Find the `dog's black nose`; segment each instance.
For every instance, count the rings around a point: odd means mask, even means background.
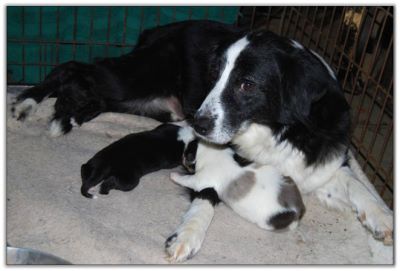
[[[200,116],[197,114],[196,114],[193,121],[193,127],[197,133],[204,136],[210,133],[212,130],[214,126],[214,120],[212,117],[204,116]]]

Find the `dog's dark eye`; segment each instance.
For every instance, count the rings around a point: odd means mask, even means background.
[[[251,81],[247,80],[244,80],[241,85],[240,88],[241,91],[248,92],[253,90],[255,86],[255,83]]]

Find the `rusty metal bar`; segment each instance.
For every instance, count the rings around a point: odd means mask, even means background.
[[[301,41],[303,44],[304,38],[304,36],[306,32],[305,29],[306,31],[306,25],[308,21],[308,19],[309,7],[307,6],[306,8],[307,12],[304,16],[303,14],[304,24],[303,22],[303,27],[301,31],[301,35],[302,34],[300,39],[298,40]]]
[[[293,8],[294,13],[295,11],[296,16],[296,20],[294,24],[293,31],[294,31],[293,36],[293,38],[297,39],[297,31],[299,28],[299,21],[301,17],[300,13],[301,12],[296,9],[298,8]]]
[[[289,17],[287,21],[288,21],[288,24],[286,24],[287,28],[286,26],[286,31],[284,30],[285,28],[283,25],[282,32],[281,34],[288,37],[289,36],[290,36],[289,30],[290,28],[293,12],[293,9],[295,8],[290,8]],[[283,34],[284,33],[286,34]]]
[[[22,44],[22,82],[25,82],[25,66],[26,68],[25,61],[25,46],[26,45]],[[22,32],[21,34],[24,38],[25,36],[25,9],[23,6],[21,9],[21,23],[22,27],[21,32]]]
[[[74,15],[73,32],[73,44],[72,42],[73,50],[73,60],[77,59],[76,58],[76,47],[77,25],[78,25],[77,20],[78,7],[74,7]]]
[[[141,7],[140,21],[140,25],[139,32],[140,34],[143,30],[143,26],[144,16],[144,9],[147,7]]]
[[[225,9],[224,11],[225,7],[221,7],[220,10],[220,17],[221,21],[223,21],[225,16]]]
[[[40,5],[39,10],[39,37],[42,38],[42,8]],[[39,49],[39,62],[41,63],[43,61],[42,58],[42,47],[40,44]],[[39,68],[39,77],[41,81],[43,77],[42,75],[43,65],[40,65]]]
[[[122,44],[126,45],[126,41],[127,25],[127,19],[129,15],[129,11],[128,7],[124,7],[124,14],[123,27],[122,40]],[[121,47],[121,53],[125,53],[123,49],[123,47]]]
[[[343,50],[340,54],[339,60],[337,65],[338,69],[337,69],[340,73],[340,68],[343,60],[343,56],[346,55],[348,55],[348,52],[345,51],[346,46],[348,42],[350,35],[351,28],[349,25],[347,28],[345,39],[343,43]],[[343,89],[345,89],[345,86],[346,82],[347,81],[343,80],[342,85]],[[349,58],[350,60],[350,57]],[[350,61],[349,62],[350,64]],[[349,66],[348,67],[349,69]],[[348,73],[348,70],[347,71]]]
[[[327,10],[327,7],[324,7],[324,9],[322,17],[318,31],[317,42],[316,40],[315,50],[318,50],[319,46],[319,45],[323,31],[323,27],[324,23]],[[323,58],[323,55],[322,56]]]
[[[59,44],[60,40],[60,8],[61,7],[57,6],[56,25],[56,64],[59,64],[60,62],[60,48]]]
[[[310,44],[311,46],[311,42],[313,39],[314,27],[315,23],[316,15],[318,11],[318,7],[314,7],[314,11],[311,24],[309,37],[307,45],[307,47],[311,49]]]
[[[205,14],[205,18],[207,21],[209,14],[209,8],[207,5]]]
[[[322,52],[321,55],[322,56],[324,57],[325,56],[329,45],[330,45],[329,40],[330,34],[332,33],[332,29],[337,7],[334,7],[333,9],[331,18],[328,29],[328,36],[326,40],[326,46],[324,47]],[[318,49],[318,45],[316,49],[317,51]]]
[[[250,28],[251,29],[253,30],[255,21],[256,9],[258,7],[253,7],[251,19]]]
[[[381,71],[378,78],[378,82],[381,81],[387,62],[389,57],[391,53],[391,46],[393,39],[393,37],[392,36],[390,44],[389,49],[386,53],[385,60],[384,58],[384,63],[382,66]],[[374,97],[371,103],[370,109],[369,110],[367,119],[369,120],[371,116],[375,101],[377,96],[379,92],[377,87],[376,86],[374,93]],[[367,122],[366,122],[361,133],[361,139],[363,139],[365,135],[367,128]],[[386,105],[387,100],[390,95],[386,95],[385,101],[384,102],[382,106],[382,116]],[[392,82],[389,84],[392,85],[393,83],[393,79],[392,77]]]
[[[367,73],[368,74],[368,78],[367,76],[363,89],[363,92],[362,97],[359,103],[360,111],[359,109],[355,118],[354,118],[356,123],[359,119],[361,114],[361,106],[364,101],[365,97],[365,92],[367,92],[367,88],[369,80],[372,76],[371,75],[374,65],[372,64],[376,63],[376,58],[378,54],[378,46],[381,40],[383,31],[381,32],[378,39],[377,46],[375,47],[372,59],[372,61]],[[363,133],[362,136],[361,141],[363,138],[365,134],[365,132],[363,136]],[[387,18],[388,17],[385,17],[385,23]],[[378,84],[379,86],[379,81]]]
[[[106,43],[105,50],[106,57],[110,56],[109,55],[110,39],[111,26],[112,10],[112,6],[108,7],[107,25]]]
[[[332,68],[333,66],[333,60],[335,55],[335,51],[339,46],[338,47],[339,41],[340,31],[342,28],[342,24],[345,14],[346,8],[343,8],[341,17],[339,22],[340,24],[336,33],[335,40],[333,44],[334,44],[334,48],[329,60],[329,63]]]
[[[95,12],[95,8],[94,6],[91,10],[90,22],[89,45],[90,43],[89,52],[89,58],[91,62],[93,58],[93,39],[94,21]]]
[[[173,9],[173,22],[176,22],[176,6],[174,6]]]
[[[268,9],[267,17],[266,18],[266,23],[269,25],[267,26],[269,30],[271,19],[272,8],[271,5]]]
[[[283,27],[285,18],[286,16],[286,12],[287,8],[285,5],[284,9],[280,24],[279,30],[279,34],[282,34]]]
[[[363,161],[364,161],[372,168],[370,169],[376,170],[376,173],[383,183],[385,183],[385,179],[389,179],[389,173],[387,173],[385,169],[379,164],[378,159],[377,159],[373,156],[368,156],[366,153],[366,147],[359,141],[355,138],[354,137],[352,141],[354,147],[358,149],[359,150],[355,150],[358,154],[362,156]]]
[[[358,66],[357,72],[355,78],[356,81],[357,79],[360,71],[363,70],[362,66],[364,62],[366,54],[367,46],[368,43],[365,43],[361,56],[361,58],[360,62]],[[355,82],[351,91],[351,94],[350,103],[352,103],[354,96],[355,88],[357,84]],[[368,32],[368,40],[370,39],[374,25],[373,23],[372,23]],[[377,14],[377,9],[375,9],[375,11],[372,22],[375,22]],[[366,15],[364,16],[368,16],[368,11],[366,11]]]
[[[354,62],[353,61],[352,65],[360,69],[360,73],[368,77],[369,81],[374,84],[379,85],[379,81],[378,83],[375,78],[369,75],[368,72],[363,69],[358,63]],[[386,94],[387,94],[387,90],[386,88],[382,86],[378,86],[378,88]],[[336,47],[337,51],[339,52],[343,52],[343,50]],[[343,56],[349,60],[352,60],[346,55]]]
[[[191,20],[192,19],[192,15],[193,11],[192,12],[192,7],[189,7],[188,20]]]
[[[379,154],[379,158],[377,160],[378,165],[381,165],[382,163],[383,157],[389,142],[391,137],[392,137],[393,127],[393,123],[392,121],[389,129],[389,132],[387,132],[385,137],[383,145]],[[390,171],[388,172],[384,170],[381,171],[387,174],[385,175],[390,174]],[[369,152],[367,154],[369,158],[371,156],[371,152]],[[374,170],[377,171],[377,169]],[[388,180],[387,178],[386,180]]]
[[[159,26],[160,24],[161,9],[160,7],[157,7],[156,23],[156,26]]]

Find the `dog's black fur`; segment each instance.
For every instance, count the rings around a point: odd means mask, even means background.
[[[90,64],[73,61],[62,64],[53,69],[41,84],[26,90],[17,97],[16,105],[29,98],[33,99],[38,103],[49,96],[57,97],[53,119],[61,125],[60,129],[64,134],[72,129],[71,120],[75,120],[78,125],[91,120],[102,112],[122,112],[148,116],[164,122],[178,120],[191,117],[199,107],[211,88],[216,68],[214,64],[218,54],[223,52],[225,47],[233,40],[241,35],[243,31],[234,26],[210,21],[187,21],[154,28],[143,32],[140,36],[137,44],[131,52],[120,57],[99,59]],[[21,112],[17,118],[22,119],[30,112]]]
[[[82,183],[81,190],[82,195],[89,198],[94,197],[87,191],[102,182],[100,189],[100,194],[108,194],[111,189],[115,189],[125,191],[129,191],[133,189],[138,185],[140,178],[144,175],[157,170],[176,167],[182,163],[182,154],[185,146],[184,142],[177,140],[178,132],[180,127],[172,124],[163,124],[152,130],[128,135],[106,147],[93,156],[86,164],[82,165],[81,170]]]

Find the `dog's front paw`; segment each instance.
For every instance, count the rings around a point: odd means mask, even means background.
[[[168,237],[165,243],[165,247],[167,255],[166,259],[171,263],[177,263],[182,262],[191,258],[200,250],[202,242],[204,238],[204,235],[188,228],[179,231],[179,230],[175,233]]]
[[[18,120],[22,121],[26,119],[29,115],[35,111],[37,107],[37,103],[34,99],[30,98],[20,101],[15,101],[12,103],[11,110],[12,116]]]
[[[357,216],[361,223],[367,228],[371,231],[375,239],[383,241],[384,245],[393,245],[393,213],[376,204],[372,204],[364,210],[357,210]]]

